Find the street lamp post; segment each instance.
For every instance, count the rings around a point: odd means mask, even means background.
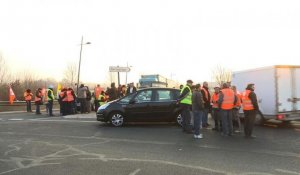
[[[80,51],[79,66],[78,71],[77,86],[77,92],[76,90],[78,96],[78,89],[80,76],[80,72],[81,62],[82,50],[82,46],[85,45],[90,44],[92,43],[88,42],[84,44],[83,43],[83,35],[82,37],[80,47]]]

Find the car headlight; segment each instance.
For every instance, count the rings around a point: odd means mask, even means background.
[[[107,108],[109,106],[108,102],[107,104],[101,105],[98,110],[101,110]]]

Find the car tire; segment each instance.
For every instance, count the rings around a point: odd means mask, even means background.
[[[179,114],[176,114],[176,118],[175,119],[176,123],[178,126],[182,126],[183,119],[181,113],[177,113]]]
[[[120,126],[124,125],[124,117],[122,113],[118,112],[112,112],[114,113],[110,114],[110,119],[109,117],[111,125],[116,127],[120,127]]]

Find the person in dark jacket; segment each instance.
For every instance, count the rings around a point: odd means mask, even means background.
[[[90,91],[88,86],[86,86],[87,91],[86,92],[86,110],[84,110],[88,113],[92,112],[91,111],[91,101],[92,95]]]
[[[200,132],[200,127],[202,119],[204,112],[204,105],[201,90],[201,86],[200,84],[196,84],[195,86],[195,90],[193,91],[192,98],[192,108],[194,123],[194,138],[196,139],[203,138],[203,136]]]
[[[43,104],[42,99],[43,98],[42,93],[42,89],[40,88],[38,88],[35,94],[36,95],[35,98],[36,110],[36,114],[41,114],[40,109],[40,105],[42,105]]]
[[[201,90],[202,96],[203,96],[204,104],[204,115],[202,119],[202,126],[206,128],[207,127],[209,126],[208,121],[208,114],[211,108],[211,97],[208,86],[208,84],[205,80],[205,82],[203,82],[203,86]]]
[[[107,93],[109,97],[109,101],[112,101],[117,99],[118,97],[118,92],[116,86],[115,88],[115,83],[111,83],[111,87],[108,91]]]
[[[192,87],[193,81],[191,80],[187,80],[187,85],[182,88],[179,98],[177,101],[179,102],[180,106],[182,113],[181,111],[182,121],[182,126],[183,132],[190,133],[192,133],[191,118],[191,114],[190,114],[192,106]]]
[[[255,85],[251,83],[247,85],[246,90],[243,94],[242,96],[243,112],[244,110],[245,119],[244,126],[245,138],[254,138],[256,137],[252,135],[253,128],[256,115],[258,113],[259,109],[258,103],[257,101],[257,97],[254,91],[255,87]],[[250,98],[250,102],[248,101]]]
[[[130,83],[128,88],[127,89],[126,93],[127,95],[130,94],[135,93],[137,91],[136,87],[135,87],[133,82],[131,83]]]

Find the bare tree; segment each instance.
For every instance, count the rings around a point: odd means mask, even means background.
[[[0,52],[0,84],[2,84],[6,82],[8,77],[8,69],[4,58],[2,54]]]
[[[77,65],[74,63],[70,64],[68,64],[64,73],[64,77],[62,81],[63,81],[64,86],[70,87],[74,89],[75,85],[76,82],[77,84],[77,76],[78,72]]]
[[[221,87],[223,83],[231,82],[232,72],[231,70],[227,69],[224,67],[220,65],[217,65],[212,71],[212,76],[213,80],[217,82],[220,87]]]

